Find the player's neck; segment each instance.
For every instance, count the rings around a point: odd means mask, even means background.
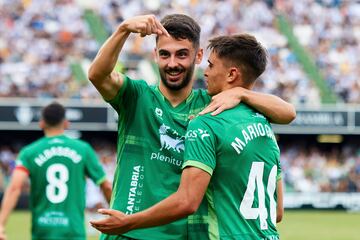
[[[192,85],[190,84],[180,90],[172,90],[166,87],[162,84],[160,84],[159,87],[160,90],[163,95],[170,103],[173,107],[175,107],[177,106],[185,100],[187,99],[187,98],[190,94],[192,90]]]
[[[54,129],[48,129],[44,130],[45,136],[48,137],[52,137],[62,135],[64,134],[64,129],[58,129],[52,128]]]

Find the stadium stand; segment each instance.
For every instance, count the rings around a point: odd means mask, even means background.
[[[258,90],[276,94],[296,104],[311,102],[312,104],[320,102],[319,92],[303,71],[294,54],[289,48],[285,37],[280,33],[275,24],[276,10],[262,1],[245,1],[241,6],[235,1],[223,1],[211,0],[211,4],[200,1],[191,1],[187,4],[176,1],[165,3],[161,7],[143,3],[143,1],[104,1],[103,5],[84,3],[80,1],[34,1],[26,5],[21,1],[6,1],[2,3],[1,26],[0,54],[1,64],[0,96],[5,97],[19,96],[24,97],[49,98],[100,98],[96,91],[83,79],[88,63],[94,56],[96,51],[104,39],[106,32],[109,34],[125,17],[152,12],[160,17],[167,13],[175,12],[183,12],[194,16],[203,27],[202,34],[202,46],[206,46],[208,37],[218,34],[229,34],[241,31],[250,32],[258,37],[269,50],[270,65],[257,87]],[[151,54],[154,38],[141,38],[133,36],[133,43],[125,46],[125,57],[121,60],[127,69],[137,77],[153,76],[153,68],[144,66],[143,62],[151,62]],[[103,23],[101,27],[101,18]]]

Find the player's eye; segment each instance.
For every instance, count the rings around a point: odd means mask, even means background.
[[[184,51],[180,51],[182,52],[177,53],[177,56],[180,58],[186,58],[188,56],[188,52]]]
[[[163,58],[168,57],[170,56],[169,52],[165,51],[159,51],[159,56]]]

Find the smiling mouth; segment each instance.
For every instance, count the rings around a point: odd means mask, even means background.
[[[168,75],[168,79],[172,81],[176,81],[180,79],[178,78],[181,77],[181,76],[183,72],[184,71],[167,71],[166,74]]]

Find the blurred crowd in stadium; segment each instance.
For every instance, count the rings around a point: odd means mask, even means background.
[[[251,0],[236,1],[228,0],[211,0],[207,1],[191,0],[164,0],[146,1],[112,0],[96,1],[74,0],[1,0],[0,7],[0,97],[75,98],[101,98],[90,83],[73,78],[72,65],[79,61],[86,72],[88,62],[93,58],[100,45],[91,34],[89,27],[83,16],[86,9],[91,9],[104,21],[104,28],[108,33],[112,32],[123,19],[135,15],[152,13],[160,17],[167,13],[180,12],[188,14],[197,19],[202,27],[202,46],[206,47],[206,40],[216,34],[229,34],[246,31],[255,35],[268,49],[270,62],[269,67],[259,82],[256,89],[275,94],[294,104],[320,104],[319,91],[313,81],[309,80],[298,61],[296,56],[290,48],[286,37],[279,31],[275,20],[279,12],[283,13],[292,24],[295,33],[299,40],[308,50],[322,74],[328,86],[335,91],[340,101],[351,103],[360,103],[360,84],[356,77],[360,75],[358,52],[360,44],[360,4],[355,1],[321,0],[286,1],[282,0],[265,0],[261,1]],[[138,66],[143,61],[149,61],[153,44],[153,38],[142,38],[133,36],[134,40],[126,46],[126,57],[122,59],[125,69],[136,69],[135,77],[152,76],[152,68]],[[200,73],[197,86],[202,86]]]
[[[333,148],[329,151],[315,146],[309,148],[302,145],[293,143],[293,144],[280,145],[281,153],[281,161],[284,174],[285,192],[302,192],[306,193],[317,192],[360,192],[360,151],[358,145],[347,145],[341,149]],[[0,191],[4,190],[14,166],[17,153],[21,146],[16,146],[2,145],[0,148],[0,164],[1,168],[0,175]],[[98,139],[92,143],[100,158],[108,177],[112,182],[116,161],[116,147],[114,143],[110,143],[103,140]],[[97,191],[91,185],[89,191]],[[89,194],[89,196],[97,196],[94,194]],[[101,193],[97,195],[101,197]]]

